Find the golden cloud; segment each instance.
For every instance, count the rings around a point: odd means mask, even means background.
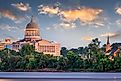
[[[121,15],[121,7],[117,7],[116,9],[116,13],[120,15]]]
[[[78,19],[82,22],[84,22],[85,23],[94,21],[103,10],[102,9],[94,8],[89,8],[83,7],[79,9],[68,10],[64,10],[60,9],[57,7],[53,8],[55,7],[52,7],[40,5],[38,10],[41,15],[41,13],[45,14],[49,14],[58,15],[62,17],[68,21],[74,21]]]
[[[61,15],[66,19],[72,21],[74,21],[78,19],[82,22],[86,23],[94,21],[103,10],[101,9],[96,9],[83,7],[83,8],[78,9],[74,10],[65,10],[60,12]]]
[[[22,11],[27,11],[31,9],[32,8],[28,5],[30,4],[25,4],[21,2],[22,3],[12,4],[11,5]]]
[[[90,41],[94,38],[90,36],[85,36],[81,38],[81,40],[86,41]]]
[[[109,36],[112,37],[118,35],[116,33],[111,32],[102,34],[101,33],[101,37],[105,37]]]
[[[13,14],[10,10],[2,10],[4,9],[0,10],[0,12],[1,16],[2,16],[9,19],[14,20],[18,19],[17,18],[17,16]]]
[[[96,27],[100,27],[101,25],[101,27],[105,25],[104,24],[102,20],[101,21],[99,16],[103,11],[104,10],[97,8],[92,8],[82,7],[78,9],[65,10],[61,9],[58,7],[46,6],[40,5],[39,7],[38,5],[38,10],[39,14],[42,14],[55,15],[59,16],[62,21],[62,22],[66,22],[68,23],[61,23],[58,25],[65,29],[69,29],[76,28],[76,24],[74,23],[77,19],[78,20],[82,23],[80,24],[88,25],[86,24],[96,25]]]

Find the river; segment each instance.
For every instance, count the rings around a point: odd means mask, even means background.
[[[87,73],[89,72],[84,73],[78,72],[0,72],[0,81],[121,81],[121,73],[93,73],[95,72],[91,73]]]

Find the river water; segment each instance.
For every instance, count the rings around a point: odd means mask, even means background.
[[[74,72],[0,72],[0,81],[121,81],[121,73],[87,73],[89,72],[84,73]]]

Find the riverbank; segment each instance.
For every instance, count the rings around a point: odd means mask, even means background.
[[[58,70],[51,68],[46,68],[42,69],[24,69],[26,70],[20,69],[8,70],[0,71],[1,72],[111,72],[109,73],[114,72],[112,73],[117,72],[121,72],[121,69],[112,70],[108,71],[99,71],[92,69],[80,69],[66,70]]]

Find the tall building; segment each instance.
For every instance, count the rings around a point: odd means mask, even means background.
[[[25,32],[24,39],[16,41],[17,42],[13,42],[13,44],[11,45],[13,45],[12,49],[16,51],[20,51],[18,50],[21,49],[23,45],[27,44],[34,45],[36,51],[39,52],[43,52],[45,54],[49,54],[55,56],[60,56],[60,44],[52,41],[50,41],[43,39],[42,38],[40,34],[40,29],[37,23],[36,22],[34,17],[32,17],[30,23],[29,22],[26,26]]]
[[[41,39],[40,34],[40,30],[38,25],[35,20],[33,16],[32,17],[30,23],[28,23],[26,27],[24,39],[27,40],[31,40],[32,41]]]
[[[108,35],[107,40],[106,49],[106,53],[108,53],[111,49],[109,37]]]

